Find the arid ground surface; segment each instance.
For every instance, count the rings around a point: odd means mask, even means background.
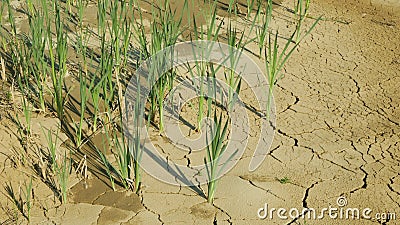
[[[11,85],[3,83],[0,109],[0,193],[0,224],[23,224],[27,222],[18,211],[5,187],[12,187],[17,196],[21,186],[33,176],[33,205],[31,216],[31,224],[290,224],[400,224],[400,5],[400,1],[358,0],[353,1],[337,0],[314,0],[311,7],[311,15],[324,17],[289,60],[284,68],[284,78],[280,80],[274,92],[277,123],[273,142],[266,159],[258,169],[253,172],[248,171],[249,162],[258,138],[256,122],[252,123],[250,140],[242,160],[227,174],[221,178],[213,205],[209,204],[203,196],[189,187],[182,187],[166,184],[146,174],[143,175],[143,187],[139,195],[125,191],[113,191],[106,177],[93,168],[88,180],[84,180],[74,175],[70,176],[69,204],[60,204],[52,189],[42,181],[37,173],[41,166],[39,161],[27,159],[27,166],[16,163],[16,154],[22,147],[16,124],[10,119],[19,103],[11,104],[7,94]],[[257,211],[267,203],[269,208],[314,208],[318,212],[323,208],[338,207],[337,200],[340,196],[347,201],[345,208],[371,208],[370,219],[332,219],[327,215],[322,219],[280,219],[275,213],[273,218],[259,219]],[[58,121],[51,116],[35,115],[32,121],[32,129],[36,144],[46,146],[41,127],[53,127]],[[292,1],[284,0],[281,5],[274,8],[274,25],[284,30],[287,25],[288,8],[292,8]],[[164,152],[173,152],[161,137],[156,143]],[[375,218],[377,213],[395,213],[397,218]],[[183,155],[176,158],[184,161],[197,156]],[[256,46],[249,45],[249,51],[259,52]],[[95,8],[87,17],[97,17]],[[23,27],[25,23],[23,16],[18,24]],[[199,190],[206,190],[207,186],[200,186]],[[15,0],[16,8],[20,2]],[[63,140],[68,139],[60,134]]]

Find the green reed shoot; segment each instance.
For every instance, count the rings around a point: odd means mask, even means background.
[[[119,1],[111,1],[111,10],[110,14],[111,18],[111,24],[110,28],[109,33],[111,33],[111,51],[113,55],[113,59],[114,75],[116,82],[117,86],[118,98],[118,102],[119,110],[124,110],[124,104],[122,90],[123,89],[120,80],[121,73],[123,70],[125,68],[128,56],[127,56],[132,35],[130,21],[127,14],[127,6],[125,1],[117,2]]]
[[[106,21],[107,20],[107,16],[108,0],[99,0],[97,6],[98,35],[101,41],[100,52],[100,60],[99,65],[95,73],[102,79],[97,83],[95,83],[97,78],[94,75],[92,78],[89,90],[90,90],[94,108],[93,117],[93,121],[92,128],[94,132],[97,128],[98,116],[99,115],[100,93],[103,94],[104,103],[106,108],[110,106],[108,104],[112,103],[113,95],[114,91],[111,77],[112,75],[112,56],[109,51],[106,39],[106,29],[108,25]],[[110,83],[111,90],[108,89]],[[111,119],[111,115],[106,118]]]
[[[31,210],[32,206],[32,177],[30,177],[29,183],[24,182],[25,190],[24,195],[25,199],[26,211],[26,218],[30,221]]]
[[[135,35],[133,35],[136,41],[138,42],[140,50],[140,57],[139,61],[141,62],[143,60],[148,58],[151,55],[148,44],[149,45],[148,41],[146,37],[144,24],[143,21],[143,16],[141,10],[138,11],[139,17],[139,22],[133,21],[132,21],[132,28]],[[136,16],[132,16],[132,18],[134,21],[135,17]]]
[[[230,69],[225,74],[225,78],[229,86],[228,95],[228,110],[231,111],[235,102],[234,101],[234,91],[239,95],[241,84],[241,73],[235,78],[235,73],[238,62],[243,52],[244,45],[243,41],[244,37],[244,33],[242,33],[238,39],[237,32],[236,28],[233,28],[231,23],[229,23],[228,28],[228,35],[229,55],[229,63]]]
[[[67,153],[65,150],[62,158],[60,163],[56,163],[56,172],[59,189],[61,196],[61,200],[63,204],[67,203],[67,194],[68,190],[69,176],[71,168],[71,162],[69,158],[67,157]]]
[[[104,155],[102,158],[104,164],[104,160],[107,160],[105,166],[109,168],[108,170],[115,172],[123,185],[126,189],[130,188],[133,180],[131,176],[132,162],[132,158],[128,148],[128,140],[126,140],[125,136],[121,134],[121,138],[118,138],[117,134],[115,130],[108,130],[106,125],[104,128],[107,143],[112,144],[114,151],[113,155],[117,163],[117,167],[112,166],[108,161],[108,160]]]
[[[28,54],[29,50],[26,45],[24,41],[18,36],[17,29],[15,21],[14,11],[9,1],[10,0],[6,0],[6,2],[8,10],[8,22],[10,23],[11,31],[8,33],[11,33],[10,50],[13,69],[14,75],[15,77],[20,76],[24,77],[25,78],[29,73],[28,68],[29,70],[28,62],[30,57]]]
[[[219,34],[223,24],[223,20],[217,25],[217,9],[216,2],[215,0],[209,13],[204,15],[207,21],[207,25],[205,31],[203,26],[198,27],[195,19],[193,20],[194,24],[194,36],[196,40],[202,40],[217,41]],[[195,58],[195,65],[196,71],[197,76],[200,76],[200,80],[199,85],[200,85],[198,94],[199,98],[199,111],[197,119],[197,130],[200,130],[204,116],[204,106],[205,102],[204,91],[203,83],[206,78],[209,66],[205,62],[197,60],[196,55],[201,54],[202,58],[208,59],[210,55],[210,52],[204,51],[199,52],[197,48],[192,50],[197,54],[194,54]],[[233,6],[232,1],[228,10],[231,11]],[[193,75],[194,74],[191,68],[189,66],[189,72]]]
[[[97,11],[98,23],[99,35],[101,39],[101,47],[100,52],[101,50],[100,64],[96,73],[100,75],[102,82],[101,86],[106,108],[111,107],[114,101],[115,86],[113,80],[113,70],[115,62],[114,61],[114,55],[112,51],[110,51],[110,46],[106,40],[107,28],[109,25],[107,22],[107,10],[110,6],[109,1],[107,0],[99,0],[98,3],[98,13]],[[111,120],[111,116],[107,113],[107,117],[110,122]],[[108,109],[107,112],[110,112]]]
[[[30,71],[33,75],[35,83],[36,88],[35,92],[39,100],[39,106],[41,111],[45,112],[46,108],[44,96],[45,92],[45,86],[48,66],[45,57],[46,37],[46,30],[45,26],[44,13],[35,9],[31,0],[27,0],[30,14],[28,18],[29,18],[29,24],[31,33],[30,40],[31,44],[32,60],[29,64]],[[42,5],[47,4],[46,1],[42,1]]]
[[[70,172],[71,168],[71,161],[65,149],[63,156],[58,157],[57,152],[58,130],[53,139],[53,132],[49,129],[46,133],[42,126],[43,132],[46,138],[51,164],[51,168],[54,175],[57,181],[57,187],[63,204],[67,203],[67,197],[69,177]]]
[[[151,27],[151,33],[150,52],[152,56],[163,49],[173,45],[176,43],[179,36],[181,34],[180,27],[183,16],[182,14],[179,18],[175,18],[176,10],[172,10],[169,4],[169,1],[165,1],[163,8],[158,9],[157,11],[153,9],[153,21]],[[149,74],[149,84],[155,83],[149,95],[149,99],[151,104],[149,112],[149,121],[154,121],[155,115],[158,111],[159,119],[159,129],[161,133],[164,130],[163,115],[163,102],[166,93],[172,89],[174,78],[176,73],[172,70],[168,71],[160,76],[158,75],[163,72],[160,70],[170,62],[158,59],[152,62],[151,70]],[[184,4],[185,8],[188,2],[185,0]],[[170,56],[166,56],[165,59],[170,59]],[[158,80],[153,79],[158,76]]]
[[[114,155],[116,159],[118,167],[118,171],[123,184],[126,189],[129,189],[133,180],[131,176],[132,161],[132,157],[129,151],[129,144],[128,140],[126,140],[124,135],[121,136],[120,140],[114,132],[113,140],[115,149],[116,147],[116,154],[114,154]]]
[[[64,105],[65,101],[63,89],[64,87],[64,78],[67,73],[67,66],[66,66],[68,46],[67,41],[68,36],[64,30],[64,25],[61,19],[61,14],[59,2],[55,1],[54,3],[55,13],[55,22],[57,43],[56,44],[56,51],[54,55],[54,44],[52,38],[52,33],[50,28],[50,24],[47,24],[47,40],[49,44],[49,54],[51,66],[51,78],[53,86],[53,95],[55,103],[55,109],[60,120],[63,121],[64,117]],[[58,72],[56,69],[56,62],[58,66]]]
[[[140,163],[142,158],[143,150],[143,146],[141,142],[141,129],[143,125],[143,120],[144,104],[139,101],[134,102],[133,119],[132,125],[134,126],[129,128],[133,128],[132,134],[128,143],[129,150],[133,157],[133,169],[135,181],[134,188],[137,194],[140,190],[141,180],[141,176]],[[137,77],[136,82],[138,89],[136,98],[140,100],[140,91],[141,87],[139,77]]]
[[[232,11],[236,17],[237,13],[237,1],[235,0],[230,0],[228,6],[228,10],[227,10],[229,14],[230,17],[232,15]],[[212,1],[215,3],[218,1]]]
[[[211,131],[214,135],[214,139],[210,143],[207,139],[207,152],[205,160],[208,179],[208,197],[207,199],[209,203],[213,203],[217,185],[217,178],[220,172],[217,170],[220,162],[220,156],[225,152],[227,145],[223,143],[226,139],[226,134],[228,126],[228,120],[223,125],[222,118],[222,112],[218,117],[214,110],[214,118],[215,128],[211,127]]]
[[[267,118],[271,117],[270,116],[270,110],[272,98],[273,90],[276,84],[283,76],[283,74],[281,74],[283,67],[294,51],[305,37],[308,36],[318,23],[322,17],[319,17],[300,39],[297,43],[291,46],[292,43],[297,32],[295,31],[287,40],[282,51],[279,50],[278,39],[278,32],[276,32],[274,36],[270,34],[267,48],[265,50],[265,63],[267,74],[267,78],[269,83],[268,90],[268,97],[266,111]]]
[[[55,174],[57,173],[57,156],[56,149],[57,151],[57,146],[59,130],[58,128],[56,132],[54,138],[53,136],[53,132],[49,129],[46,133],[43,127],[42,128],[43,133],[46,138],[48,151],[50,158],[49,157],[52,173]]]
[[[35,12],[34,6],[33,5],[32,0],[26,0],[27,5],[30,16],[34,16]]]

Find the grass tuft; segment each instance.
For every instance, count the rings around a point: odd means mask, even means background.
[[[214,110],[214,120],[215,128],[211,127],[211,133],[215,136],[211,142],[207,139],[207,154],[205,160],[207,172],[208,180],[208,195],[207,200],[209,203],[213,203],[217,186],[217,179],[222,169],[218,170],[220,163],[220,159],[221,155],[225,152],[227,146],[228,145],[224,143],[226,139],[227,130],[229,121],[227,121],[223,125],[222,118],[222,112],[218,117]],[[229,161],[234,155],[233,153],[228,160]],[[223,162],[224,165],[226,162]]]

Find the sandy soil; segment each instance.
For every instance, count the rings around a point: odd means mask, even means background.
[[[16,131],[17,127],[10,119],[9,113],[13,115],[13,108],[6,96],[9,86],[3,84],[0,119],[0,178],[2,182],[0,205],[0,224],[26,223],[15,207],[6,191],[6,187],[12,187],[17,196],[20,192],[19,188],[30,176],[34,176],[33,185],[34,199],[32,213],[32,224],[335,224],[400,224],[400,96],[398,89],[400,82],[400,3],[396,0],[358,0],[354,1],[336,0],[314,0],[312,6],[312,15],[324,15],[325,20],[321,22],[288,62],[284,69],[285,76],[274,91],[277,114],[277,127],[271,149],[265,161],[255,172],[249,172],[248,167],[254,145],[258,138],[256,117],[250,118],[252,136],[243,158],[229,173],[220,180],[214,205],[209,204],[199,192],[207,190],[206,186],[195,188],[173,186],[161,182],[148,175],[143,176],[143,188],[139,196],[125,191],[112,191],[106,177],[100,173],[95,164],[89,164],[91,175],[86,181],[80,176],[71,176],[69,197],[70,204],[61,205],[50,186],[42,181],[38,173],[42,164],[32,159],[26,159],[26,165],[33,164],[34,168],[16,164],[14,151],[22,151],[21,142]],[[371,218],[377,213],[396,213],[397,220],[376,218],[355,220],[332,219],[327,216],[323,219],[279,219],[276,213],[273,219],[260,220],[256,212],[267,203],[269,208],[314,208],[318,210],[327,207],[337,207],[337,198],[344,197],[349,208],[372,208]],[[40,127],[52,128],[57,122],[55,118],[36,115],[32,123],[35,142],[47,146]],[[284,31],[293,27],[286,20],[293,1],[283,1],[281,5],[275,8],[275,23]],[[174,159],[196,162],[196,155],[176,155],[165,139],[156,137],[153,141]],[[256,46],[250,46],[250,50],[258,52]]]

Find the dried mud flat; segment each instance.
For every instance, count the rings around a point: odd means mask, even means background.
[[[313,15],[323,14],[327,20],[321,22],[285,66],[285,75],[274,92],[277,115],[277,127],[271,150],[262,165],[255,172],[249,172],[248,167],[251,154],[251,144],[240,162],[220,180],[214,205],[208,204],[203,196],[187,187],[171,186],[144,174],[143,181],[144,187],[139,196],[125,192],[113,192],[105,178],[93,175],[87,182],[71,179],[70,204],[60,205],[56,200],[52,190],[43,182],[33,182],[34,204],[31,215],[31,224],[328,224],[399,224],[400,219],[400,94],[398,90],[400,82],[400,4],[397,0],[375,1],[314,0],[311,11]],[[371,218],[377,213],[396,213],[397,219],[367,219],[353,220],[325,218],[314,220],[310,219],[282,220],[275,215],[273,219],[260,220],[256,212],[267,203],[269,207],[291,209],[337,207],[337,199],[341,196],[346,198],[348,208],[372,208]],[[31,175],[32,171],[20,169],[11,163],[12,152],[21,147],[16,132],[16,126],[2,113],[0,119],[0,177],[3,186],[10,185],[16,188]],[[0,220],[1,224],[14,224],[13,203],[6,196],[6,191],[2,189]],[[39,125],[50,127],[57,123],[54,119],[37,116],[32,122],[37,141],[46,143]],[[292,1],[283,1],[282,6],[275,8],[278,25],[285,26],[284,15]],[[160,142],[166,152],[169,148]],[[257,136],[248,141],[254,142]]]

